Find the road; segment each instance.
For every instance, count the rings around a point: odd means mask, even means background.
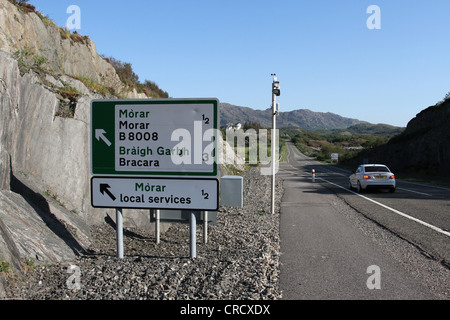
[[[336,167],[324,165],[300,153],[292,143],[288,142],[288,162],[280,164],[279,176],[283,179],[285,192],[281,204],[280,235],[281,239],[281,287],[284,299],[450,299],[450,189],[398,180],[397,193],[375,191],[359,194],[349,189],[348,182],[349,172]],[[313,183],[311,171],[316,170],[316,179]]]

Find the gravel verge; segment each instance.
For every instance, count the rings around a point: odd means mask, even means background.
[[[197,259],[189,259],[189,225],[175,224],[165,233],[161,234],[161,243],[157,245],[153,233],[146,233],[139,230],[125,230],[124,235],[125,260],[116,259],[116,240],[115,229],[109,224],[92,227],[93,246],[89,249],[89,254],[78,258],[70,264],[41,265],[27,272],[25,279],[19,280],[8,280],[7,299],[44,300],[228,300],[277,300],[282,298],[279,286],[280,260],[279,209],[282,192],[282,181],[278,179],[276,196],[277,214],[271,215],[270,210],[271,176],[261,176],[258,168],[252,168],[244,175],[244,208],[221,207],[218,213],[218,224],[209,227],[208,244],[203,244],[201,225],[197,229]]]

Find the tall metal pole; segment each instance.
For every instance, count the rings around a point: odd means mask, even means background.
[[[279,82],[276,76],[276,74],[272,74],[273,79],[272,92],[272,136],[271,146],[272,160],[272,190],[271,209],[271,213],[275,215],[275,199],[276,177],[276,166],[278,159],[276,159],[277,150],[278,144],[278,138],[276,126],[276,122],[278,113],[278,107],[276,101],[276,96],[280,96],[281,92]]]
[[[274,92],[272,94],[272,104],[273,108],[272,117],[272,132],[271,136],[272,140],[271,142],[272,164],[271,162],[272,170],[272,184],[271,209],[271,213],[275,215],[275,194],[276,176],[275,172],[276,156],[276,96]]]

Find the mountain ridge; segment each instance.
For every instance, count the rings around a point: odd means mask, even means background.
[[[317,112],[307,109],[299,109],[286,112],[281,112],[277,118],[277,126],[281,128],[284,127],[301,127],[308,130],[323,129],[345,129],[351,126],[368,122],[366,122],[356,119],[348,118],[329,112]],[[256,110],[248,107],[238,106],[227,103],[221,103],[220,106],[221,126],[225,126],[231,123],[234,124],[238,123],[255,122],[264,127],[272,127],[272,114],[271,109],[263,110]]]

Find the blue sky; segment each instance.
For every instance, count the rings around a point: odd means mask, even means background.
[[[127,1],[99,0],[29,0],[43,13],[51,18],[58,26],[64,26],[71,15],[66,9],[71,5],[77,5],[81,11],[81,28],[78,32],[93,39],[99,53],[130,63],[142,82],[146,80],[154,81],[173,98],[217,98],[222,102],[259,109],[268,109],[271,105],[272,73],[277,73],[283,94],[278,99],[282,111],[305,109],[321,112],[329,112],[374,123],[383,123],[404,126],[423,109],[440,101],[450,90],[450,1],[446,0],[271,0],[163,0],[156,1],[134,0]],[[377,5],[380,9],[381,29],[369,29],[366,22],[374,13],[367,13],[367,7]]]

